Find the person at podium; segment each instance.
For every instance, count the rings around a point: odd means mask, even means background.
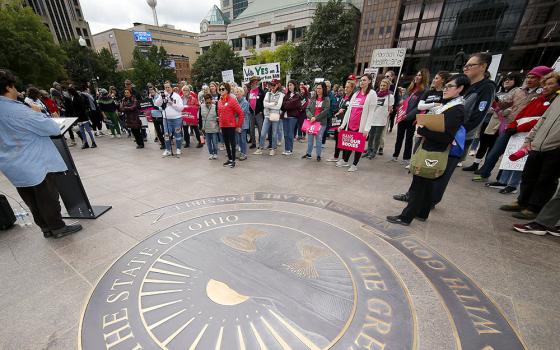
[[[65,163],[49,136],[60,135],[60,128],[58,123],[22,103],[17,100],[18,92],[15,86],[16,78],[10,71],[0,69],[0,170],[16,188],[19,194],[30,210],[36,223],[41,229],[45,237],[59,238],[81,230],[82,226],[78,224],[68,225],[62,220],[59,194],[55,180],[57,173],[63,172],[67,170]]]

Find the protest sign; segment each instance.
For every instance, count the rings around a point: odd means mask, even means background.
[[[341,149],[353,151],[358,152],[363,152],[365,149],[366,139],[363,133],[343,130],[339,131],[337,147]]]
[[[519,150],[523,145],[525,139],[528,134],[527,131],[523,133],[518,133],[511,136],[508,143],[505,151],[502,157],[502,160],[499,169],[504,170],[508,170],[523,171],[527,158],[526,156],[522,158],[515,161],[510,161],[509,156]]]
[[[402,67],[405,58],[406,52],[406,48],[393,48],[389,49],[379,49],[373,50],[372,57],[370,61],[370,67]]]
[[[225,70],[227,71],[222,71],[222,81],[225,82],[229,83],[230,82],[234,82],[234,74],[233,70]]]
[[[276,79],[280,80],[280,63],[267,63],[261,64],[248,66],[244,66],[243,69],[244,83],[249,82],[249,79],[253,76],[259,77],[262,81],[266,82],[271,80]]]

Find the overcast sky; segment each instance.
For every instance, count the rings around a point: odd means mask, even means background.
[[[89,23],[92,35],[108,29],[115,28],[124,29],[132,27],[132,22],[137,22],[153,24],[153,18],[151,9],[147,4],[145,0],[80,0],[83,13],[85,18]],[[214,4],[219,5],[219,0],[158,0],[157,8],[158,21],[160,25],[167,24],[173,25],[178,29],[196,32],[200,32],[200,22],[210,10]]]

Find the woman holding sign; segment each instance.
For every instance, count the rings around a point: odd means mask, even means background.
[[[315,95],[311,100],[307,107],[306,111],[307,119],[311,125],[311,127],[320,127],[318,133],[314,134],[308,129],[304,130],[308,133],[308,145],[306,154],[301,159],[311,159],[312,155],[313,145],[314,141],[317,155],[317,161],[321,161],[322,140],[322,136],[326,129],[327,119],[329,115],[330,107],[330,100],[328,96],[327,88],[325,82],[320,82],[315,88]]]
[[[348,163],[353,147],[355,150],[353,163],[347,171],[352,172],[357,171],[357,166],[365,146],[365,140],[371,128],[378,101],[377,94],[373,88],[371,78],[368,74],[364,74],[360,79],[359,86],[360,90],[352,96],[349,107],[346,111],[342,122],[339,128],[339,139],[343,142],[339,142],[338,147],[343,149],[343,159],[338,161],[336,165],[338,167],[348,166]],[[346,146],[345,138],[353,134],[363,134],[362,142],[352,142],[352,146]],[[353,140],[358,141],[360,135],[356,135]],[[351,131],[349,133],[344,133],[343,130]]]
[[[444,85],[442,106],[437,107],[432,111],[436,114],[444,114],[444,132],[433,131],[419,124],[417,132],[423,139],[411,162],[411,170],[413,178],[409,193],[408,205],[399,216],[387,216],[387,221],[397,224],[407,226],[416,218],[424,222],[428,217],[432,206],[432,194],[435,181],[447,171],[448,160],[450,147],[454,140],[457,132],[463,123],[465,116],[465,111],[463,95],[470,85],[470,79],[465,74],[456,74]]]

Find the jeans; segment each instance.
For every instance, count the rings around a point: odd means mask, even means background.
[[[522,175],[523,171],[506,170],[502,170],[498,183],[499,181],[501,184],[505,184],[508,186],[517,188],[521,180]]]
[[[236,133],[237,144],[239,145],[240,149],[240,153],[244,155],[247,155],[248,150],[247,147],[247,134],[249,130],[247,129],[243,129],[242,128],[241,133]]]
[[[297,124],[297,118],[293,117],[289,117],[282,120],[284,133],[285,146],[285,151],[293,152],[294,137],[295,127]]]
[[[283,121],[284,120],[279,120],[279,124],[277,130],[277,142],[281,142],[284,138]]]
[[[258,139],[256,138],[255,127],[256,126],[258,130],[258,134],[260,139],[263,122],[263,116],[262,112],[255,115],[255,114],[251,113],[250,122],[250,127],[249,132],[252,144],[255,145],[258,143]]]
[[[321,155],[322,147],[322,137],[324,132],[326,131],[327,127],[326,125],[322,125],[320,130],[318,134],[317,135],[307,134],[308,140],[307,144],[308,143],[306,155],[312,155],[313,145],[315,141],[316,152],[318,157],[322,156]]]
[[[230,127],[226,128],[222,128],[222,133],[226,149],[228,155],[228,159],[233,162],[235,162],[236,156],[236,136],[237,132],[235,127]]]
[[[209,154],[212,155],[217,155],[218,151],[218,133],[206,133],[206,141],[208,148]]]
[[[264,148],[264,144],[267,133],[268,135],[269,129],[272,131],[272,140],[269,140],[269,143],[272,142],[272,149],[276,149],[277,147],[278,129],[279,125],[279,121],[275,121],[271,122],[269,118],[265,118],[264,121],[261,132],[260,137],[259,144],[259,148],[262,149]]]
[[[176,149],[181,149],[182,145],[183,136],[182,131],[183,131],[182,126],[182,122],[183,122],[182,118],[171,119],[165,118],[163,121],[165,136],[164,134],[165,144],[166,150],[171,151],[171,138],[175,137],[176,145]]]
[[[385,126],[372,126],[369,132],[369,136],[367,146],[367,153],[371,154],[373,156],[377,154],[385,128]]]
[[[86,131],[88,135],[89,134],[92,144],[96,143],[95,142],[94,136],[92,130],[90,122],[89,121],[87,122],[79,123],[80,134],[81,133],[83,137],[83,141],[86,145],[88,143],[86,135]]]
[[[479,171],[481,177],[486,178],[490,177],[492,171],[498,161],[500,157],[505,151],[506,148],[509,141],[510,136],[507,134],[500,134],[496,140],[491,150],[487,153],[485,161],[483,165]]]

